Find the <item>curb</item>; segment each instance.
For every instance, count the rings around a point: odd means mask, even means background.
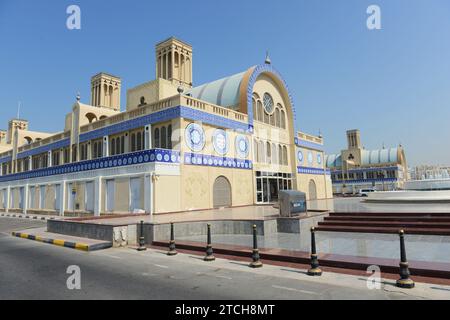
[[[29,215],[17,214],[7,214],[3,213],[1,214],[0,215],[1,217],[5,217],[18,218],[25,219],[40,220],[44,221],[49,220],[55,220],[55,217],[47,217],[41,216],[43,217]]]
[[[45,243],[69,248],[84,251],[93,251],[108,248],[112,246],[110,243],[102,243],[90,245],[82,243],[66,241],[65,240],[45,238],[29,234],[17,232],[12,232],[12,236],[13,236],[25,239],[33,240]]]

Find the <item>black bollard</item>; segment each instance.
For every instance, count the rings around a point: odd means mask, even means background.
[[[206,256],[204,257],[204,261],[214,261],[215,259],[213,252],[211,241],[211,225],[209,224],[207,224],[207,241],[206,252]]]
[[[396,283],[397,287],[404,288],[414,288],[415,284],[413,280],[410,277],[410,273],[406,256],[406,252],[404,238],[404,231],[400,229],[399,233],[400,239],[400,256],[401,260],[399,265],[400,267],[400,279],[398,279]]]
[[[172,256],[177,254],[174,237],[174,225],[171,221],[170,226],[170,235],[169,250],[167,253],[167,255]]]
[[[249,267],[254,268],[258,268],[263,266],[262,262],[260,261],[260,257],[258,248],[257,243],[257,234],[256,225],[253,225],[253,246],[252,257],[253,261],[249,264]]]
[[[139,246],[137,250],[140,251],[144,251],[148,249],[145,246],[144,229],[144,221],[141,220],[140,225],[140,233],[139,242]]]
[[[315,228],[311,226],[311,267],[307,272],[308,275],[313,276],[320,276],[322,275],[322,271],[319,267],[319,265],[318,256],[316,251],[315,232]]]

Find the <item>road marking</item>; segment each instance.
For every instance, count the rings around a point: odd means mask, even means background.
[[[120,259],[120,260],[123,258],[116,256],[112,255],[103,253],[98,254],[104,256],[115,259]]]
[[[292,288],[280,286],[274,285],[272,285],[273,288],[285,290],[298,292],[308,294],[317,295],[318,293],[313,292],[305,290],[303,290]]]
[[[170,267],[162,265],[156,264],[153,265],[160,268],[168,269],[166,268],[168,268]]]
[[[214,275],[216,276],[214,277],[221,278],[229,280],[232,280],[232,278],[230,277],[218,275]]]

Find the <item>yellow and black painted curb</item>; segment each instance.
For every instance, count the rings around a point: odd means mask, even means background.
[[[108,247],[106,243],[102,246],[98,246],[85,244],[81,243],[71,242],[63,240],[55,239],[44,238],[42,237],[30,234],[23,233],[17,232],[12,232],[13,236],[26,239],[33,240],[49,244],[51,244],[65,247],[84,251],[89,251],[101,249],[106,248]]]

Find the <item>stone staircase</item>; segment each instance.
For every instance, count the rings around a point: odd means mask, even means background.
[[[408,213],[370,212],[333,212],[327,217],[325,217],[323,222],[319,222],[316,230],[321,231],[348,232],[373,233],[397,233],[401,228],[408,234],[437,235],[450,235],[450,212],[446,213],[442,212],[428,213]]]

